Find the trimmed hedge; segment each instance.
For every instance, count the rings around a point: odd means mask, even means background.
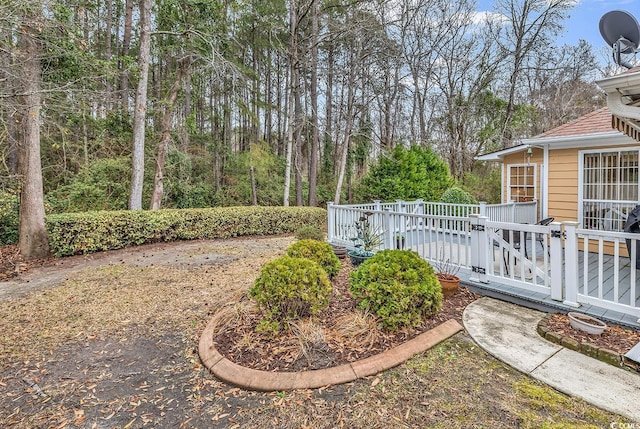
[[[328,216],[325,209],[311,207],[270,207],[248,206],[246,207],[224,207],[197,209],[172,209],[152,211],[143,210],[129,211],[103,211],[59,214],[47,215],[46,222],[51,250],[57,256],[84,254],[155,242],[181,240],[225,238],[248,235],[271,235],[294,232],[303,225],[313,225],[324,224]]]

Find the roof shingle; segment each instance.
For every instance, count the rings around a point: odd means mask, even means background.
[[[582,116],[575,120],[564,124],[538,135],[537,138],[546,138],[572,136],[584,135],[611,132],[615,131],[612,125],[612,116],[610,110],[605,107]]]

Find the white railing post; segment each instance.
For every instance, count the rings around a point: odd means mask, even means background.
[[[381,200],[374,200],[375,211],[381,211]]]
[[[394,227],[394,220],[391,214],[391,208],[386,208],[383,212],[384,237],[384,246],[383,244],[384,249],[394,249],[394,234],[395,236]]]
[[[578,222],[564,222],[565,242],[565,263],[564,304],[573,307],[579,307],[578,298],[578,272],[579,268],[578,263],[578,238],[577,231]]]
[[[425,214],[424,204],[424,200],[422,199],[417,199],[416,202],[416,207],[415,214]]]
[[[511,201],[511,217],[510,222],[512,223],[516,223],[516,205],[515,201]]]
[[[562,264],[563,260],[562,253],[562,237],[561,224],[558,222],[554,222],[550,224],[550,237],[551,235],[550,252],[551,278],[550,290],[552,300],[563,301],[563,284],[562,271],[563,267]]]
[[[488,239],[486,227],[487,217],[475,214],[469,215],[471,227],[470,245],[471,247],[471,264],[472,272],[470,278],[471,281],[486,283],[488,283],[487,276],[488,256],[486,251],[488,243]]]
[[[396,207],[395,211],[398,212],[403,213],[404,211],[404,207],[406,206],[404,201],[399,199],[397,200],[396,201]]]
[[[330,244],[334,238],[335,234],[335,210],[333,201],[329,201],[327,204],[328,219],[327,226],[328,224],[327,240]]]
[[[486,211],[487,207],[487,203],[483,201],[479,202],[479,213],[477,213],[481,216],[487,216]]]

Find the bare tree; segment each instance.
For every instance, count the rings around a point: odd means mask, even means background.
[[[553,40],[562,29],[562,22],[567,16],[569,9],[575,5],[575,0],[554,0],[550,1],[528,0],[498,0],[496,4],[496,13],[502,16],[497,24],[491,28],[497,29],[494,36],[505,59],[503,64],[509,68],[505,113],[502,128],[502,147],[508,147],[512,140],[510,127],[517,102],[517,90],[530,62],[537,56],[544,55],[545,50],[554,50]]]

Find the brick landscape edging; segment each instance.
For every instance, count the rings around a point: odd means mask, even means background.
[[[330,368],[297,372],[273,372],[251,369],[236,364],[222,356],[215,347],[213,341],[219,321],[219,313],[210,320],[200,338],[199,345],[199,354],[202,362],[215,376],[224,381],[250,390],[267,391],[279,391],[303,388],[307,389],[345,383],[364,377],[372,375],[399,365],[414,355],[425,351],[463,330],[462,326],[454,319],[449,320],[392,349],[358,361]]]
[[[612,350],[592,344],[584,342],[580,342],[570,337],[561,335],[557,333],[549,331],[548,326],[548,321],[552,316],[552,314],[547,314],[538,322],[537,331],[539,335],[549,341],[567,348],[612,365],[618,367],[635,371],[640,371],[640,367],[636,367],[622,355]]]

